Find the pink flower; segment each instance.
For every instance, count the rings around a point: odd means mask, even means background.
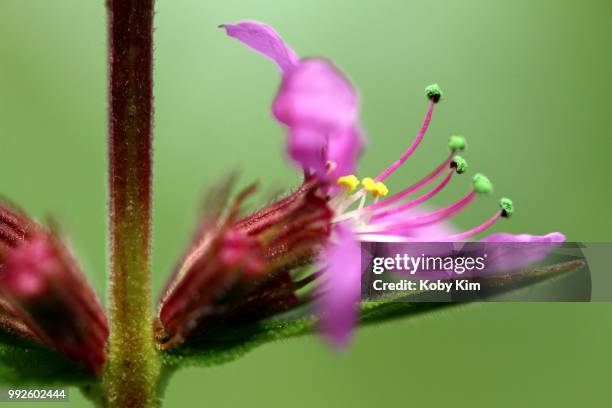
[[[234,25],[228,24],[222,25],[230,36],[235,38],[274,61],[279,67],[283,75],[283,80],[279,91],[273,103],[272,110],[277,120],[286,126],[288,134],[287,151],[290,157],[298,164],[307,169],[314,169],[320,177],[327,177],[326,163],[331,160],[335,163],[335,169],[331,170],[332,176],[353,173],[356,160],[362,150],[364,139],[358,123],[359,103],[357,93],[351,84],[333,64],[323,59],[299,59],[291,48],[287,46],[277,33],[269,26],[254,22],[244,22]]]
[[[440,209],[430,210],[421,208],[423,203],[437,194],[458,174],[464,173],[468,167],[466,161],[455,153],[466,148],[465,140],[460,136],[452,136],[449,141],[451,153],[422,180],[387,198],[388,191],[383,181],[393,174],[415,151],[425,136],[436,105],[442,97],[442,90],[436,85],[427,86],[426,94],[430,102],[423,125],[414,141],[402,155],[374,178],[364,178],[361,182],[352,174],[363,145],[363,134],[359,131],[357,93],[343,74],[326,59],[298,59],[296,54],[271,27],[255,21],[223,25],[228,34],[275,62],[282,71],[282,83],[272,106],[273,116],[287,128],[287,151],[292,160],[303,168],[306,174],[314,174],[323,183],[328,194],[328,207],[332,211],[331,234],[318,261],[323,281],[319,289],[320,296],[319,310],[323,318],[322,328],[332,341],[339,345],[347,344],[356,316],[361,275],[358,242],[429,242],[436,241],[451,242],[468,240],[488,229],[501,218],[509,217],[514,210],[512,202],[505,198],[500,200],[500,209],[480,225],[463,232],[456,232],[444,222],[464,209],[480,194],[492,193],[492,184],[483,174],[476,174],[473,179],[473,188],[464,197]],[[543,236],[495,234],[482,240],[486,241],[558,243],[566,238],[560,232]],[[433,188],[417,197],[412,195],[435,181],[439,176],[443,177]],[[549,251],[545,250],[534,254],[530,259],[542,258]],[[374,199],[368,204],[369,195]]]

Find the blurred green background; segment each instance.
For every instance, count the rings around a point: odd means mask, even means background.
[[[415,156],[388,184],[396,189],[430,170],[447,154],[446,139],[453,132],[468,137],[470,170],[485,172],[495,183],[496,195],[479,201],[455,221],[462,228],[470,228],[494,213],[499,195],[514,198],[517,216],[496,225],[498,231],[542,233],[559,230],[571,240],[612,241],[610,166],[612,116],[608,96],[612,90],[612,3],[608,1],[419,1],[235,1],[157,0],[155,72],[156,122],[155,132],[154,285],[157,292],[191,233],[194,215],[203,191],[231,169],[241,169],[245,181],[260,180],[269,188],[294,186],[299,177],[282,157],[283,131],[270,117],[269,106],[280,80],[274,65],[224,36],[217,24],[253,18],[274,25],[301,56],[327,56],[352,78],[362,95],[362,119],[371,143],[360,165],[360,175],[372,175],[397,158],[418,130],[426,107],[423,88],[437,81],[447,93],[435,114],[430,132]],[[264,346],[235,363],[208,369],[184,369],[172,379],[167,393],[166,406],[234,407],[239,406],[470,406],[474,407],[579,406],[609,406],[612,362],[612,304],[482,304],[454,310],[416,321],[401,321],[359,331],[351,351],[337,355],[315,337]],[[105,12],[102,0],[0,0],[0,191],[38,217],[54,215],[66,229],[93,284],[104,293],[106,257],[105,66]],[[458,180],[433,203],[442,206],[470,189],[468,177]],[[74,390],[71,406],[86,404]]]

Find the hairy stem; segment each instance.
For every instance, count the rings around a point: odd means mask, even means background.
[[[155,393],[160,370],[159,358],[153,340],[151,306],[150,263],[151,230],[152,126],[152,56],[153,0],[108,0],[109,48],[109,175],[110,197],[110,308],[111,330],[109,345],[109,358],[103,379],[103,388],[108,407],[149,407],[157,405]]]

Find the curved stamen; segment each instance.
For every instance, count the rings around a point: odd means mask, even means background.
[[[413,207],[425,201],[434,196],[446,186],[452,177],[452,174],[457,171],[451,168],[447,175],[433,190],[423,195],[404,204],[383,211],[384,207],[378,208],[378,204],[382,202],[378,202],[364,207],[365,199],[363,195],[360,205],[357,209],[344,213],[334,218],[334,222],[342,221],[356,217],[364,213],[368,212],[369,219],[374,218],[380,218],[395,214]]]
[[[416,216],[409,219],[404,222],[391,222],[358,227],[356,232],[359,234],[379,232],[383,232],[388,231],[392,233],[397,233],[402,232],[399,230],[410,228],[422,228],[434,224],[442,222],[455,215],[469,205],[476,196],[476,191],[471,191],[461,199],[443,208]]]
[[[413,223],[412,227],[418,228],[431,225],[432,224],[442,222],[455,215],[468,206],[476,196],[476,192],[472,191],[456,202],[448,206],[438,210],[423,214],[414,218],[411,222]]]
[[[462,241],[468,238],[478,234],[484,231],[490,227],[499,219],[503,216],[504,210],[497,212],[494,216],[480,225],[467,231],[447,236],[440,239],[436,239],[435,241],[451,242]]]
[[[467,231],[447,236],[435,241],[450,242],[462,241],[484,231],[490,227],[500,218],[509,218],[514,212],[514,207],[512,201],[507,198],[502,198],[499,203],[501,211],[499,211],[492,217],[479,226]],[[489,191],[493,188],[489,180],[481,174],[477,174],[475,177],[475,188],[477,193],[479,188],[483,188]]]
[[[457,172],[461,173],[465,171],[466,162],[458,156],[454,156],[457,151],[465,150],[467,145],[464,136],[453,135],[449,139],[449,147],[451,151],[449,157],[425,177],[411,186],[403,190],[386,200],[373,203],[371,208],[383,207],[398,201],[415,192],[432,181],[442,173],[445,167],[452,165],[457,168]],[[363,188],[349,196],[339,194],[331,200],[337,212],[342,213],[355,202],[361,198],[367,191]],[[452,163],[458,159],[457,163]],[[458,169],[462,166],[463,170]]]
[[[394,195],[387,199],[374,204],[370,205],[370,208],[376,208],[386,206],[395,202],[417,191],[424,186],[428,184],[443,172],[450,164],[453,158],[454,153],[452,150],[447,159],[442,163],[428,175],[419,181],[407,188]]]
[[[430,123],[434,108],[435,103],[434,100],[431,100],[422,126],[417,136],[406,152],[394,163],[375,178],[375,181],[381,181],[385,179],[390,175],[398,168],[409,158],[419,145],[423,139],[428,129]]]
[[[374,211],[373,218],[381,218],[395,214],[406,210],[412,208],[417,205],[431,198],[437,194],[448,184],[451,179],[453,174],[455,173],[455,169],[450,169],[444,179],[433,189],[427,193],[421,196],[406,203],[384,211],[378,212]],[[365,208],[366,211],[371,210],[371,205]]]

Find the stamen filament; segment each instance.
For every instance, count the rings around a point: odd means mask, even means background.
[[[420,227],[429,225],[433,223],[441,222],[455,215],[470,204],[477,195],[476,192],[472,191],[462,198],[454,203],[446,207],[427,213],[422,214],[415,217],[409,221],[416,227]]]
[[[382,208],[377,208],[377,204],[385,203],[387,201],[383,201],[364,207],[365,199],[365,194],[362,198],[359,207],[355,210],[344,213],[334,218],[334,222],[342,221],[359,216],[361,212],[366,211],[370,212],[370,217],[377,218],[385,217],[411,208],[425,201],[434,196],[443,189],[450,180],[455,172],[452,168],[442,181],[431,191],[413,200],[382,212]]]
[[[406,203],[382,212],[375,212],[374,215],[375,218],[381,218],[401,212],[409,209],[431,198],[437,194],[448,184],[456,170],[451,169],[442,181],[433,189],[427,193],[421,196]],[[370,209],[369,205],[366,209]]]
[[[361,200],[357,211],[359,212],[360,211],[364,208],[366,197],[367,199],[367,195],[365,193],[361,198]]]
[[[454,156],[454,152],[451,152],[448,158],[435,169],[428,175],[422,179],[411,186],[403,190],[398,193],[387,199],[371,205],[370,207],[374,207],[374,208],[386,206],[395,202],[417,191],[422,187],[428,184],[438,176],[446,169],[448,168]]]
[[[434,108],[435,102],[432,100],[429,105],[428,110],[426,115],[421,129],[418,134],[416,138],[405,153],[394,163],[375,178],[375,182],[381,181],[385,179],[390,175],[398,168],[409,158],[419,145],[423,139],[428,129],[430,123]]]
[[[468,238],[478,234],[484,231],[493,225],[496,221],[502,217],[503,211],[498,211],[495,215],[481,225],[467,231],[461,233],[450,235],[439,240],[445,242],[451,242],[462,241]]]
[[[476,193],[472,191],[456,202],[443,208],[416,216],[404,222],[399,223],[391,222],[371,225],[360,227],[355,231],[359,234],[378,232],[383,232],[387,231],[396,233],[405,228],[420,228],[444,221],[456,214],[464,208],[476,197]]]

